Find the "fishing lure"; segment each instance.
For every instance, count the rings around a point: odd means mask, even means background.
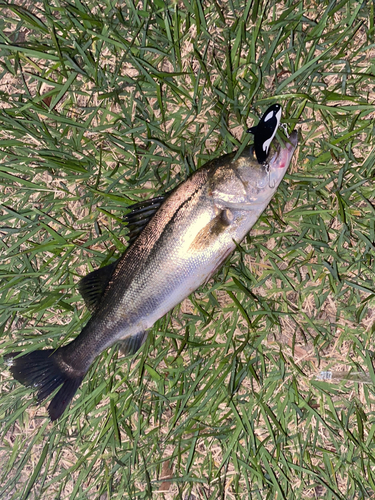
[[[268,157],[270,146],[280,124],[282,109],[281,104],[274,104],[268,108],[266,112],[265,112],[257,125],[252,127],[247,130],[248,133],[252,133],[254,136],[254,147],[257,160],[261,164],[265,163]]]

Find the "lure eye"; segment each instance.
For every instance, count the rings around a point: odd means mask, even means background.
[[[280,124],[282,109],[281,104],[274,104],[268,108],[256,126],[249,128],[247,132],[254,134],[254,147],[257,161],[262,164],[267,160],[271,143]]]

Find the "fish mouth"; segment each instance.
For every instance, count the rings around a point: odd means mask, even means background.
[[[282,169],[287,167],[296,148],[298,143],[298,131],[294,130],[286,140],[283,145],[278,142],[275,149],[275,153],[269,163],[272,168],[277,169],[281,168]]]
[[[298,143],[298,130],[294,130],[288,137],[286,134],[286,136],[285,140],[283,137],[283,142],[281,142],[277,141],[277,143],[276,147],[277,153],[281,153],[282,151],[286,149],[290,152],[290,151],[294,151]]]
[[[298,143],[298,130],[294,130],[290,135],[288,138],[289,143],[286,143],[286,148],[287,146],[288,150],[294,150],[296,147]]]

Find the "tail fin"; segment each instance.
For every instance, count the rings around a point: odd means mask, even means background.
[[[39,388],[37,398],[39,404],[46,398],[56,389],[62,385],[62,386],[50,403],[48,410],[51,420],[54,421],[60,417],[72,399],[83,379],[85,374],[76,372],[64,363],[58,350],[37,350],[16,358],[20,353],[16,352],[5,355],[5,361],[14,377],[17,380],[26,386],[31,386]]]

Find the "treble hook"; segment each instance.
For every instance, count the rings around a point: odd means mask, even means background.
[[[282,128],[286,137],[289,138],[288,128],[286,123],[283,123],[278,126],[281,128]]]
[[[274,188],[276,184],[271,185],[271,171],[270,166],[267,160],[263,163],[263,164],[265,168],[266,173],[268,174],[268,183],[270,188],[272,189]]]

